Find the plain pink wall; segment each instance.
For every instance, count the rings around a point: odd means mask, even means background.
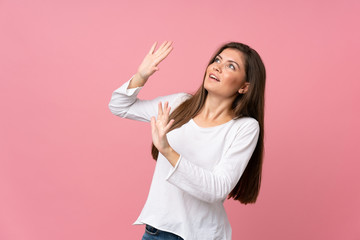
[[[144,229],[133,225],[146,199],[155,163],[150,156],[150,124],[121,119],[111,114],[108,105],[112,92],[135,73],[139,64],[154,41],[174,40],[174,50],[143,90],[140,96],[145,99],[181,91],[193,92],[199,86],[208,60],[218,46],[229,40],[244,42],[255,48],[263,58],[267,69],[266,110],[266,152],[261,193],[256,204],[245,206],[231,200],[225,203],[233,230],[233,239],[290,239],[294,240],[313,239],[360,239],[360,213],[359,172],[360,168],[359,125],[360,81],[359,74],[360,34],[359,1],[337,1],[190,1],[114,1],[57,0],[49,1],[1,0],[0,8],[0,240],[140,239]]]

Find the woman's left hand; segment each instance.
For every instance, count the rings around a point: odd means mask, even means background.
[[[166,135],[168,132],[174,121],[173,119],[169,121],[170,107],[168,106],[168,102],[165,102],[164,106],[164,110],[162,107],[162,103],[160,102],[159,101],[158,108],[158,115],[156,120],[154,116],[151,119],[151,123],[152,135],[153,143],[160,153],[164,155],[165,154],[170,151],[171,148],[168,142]]]
[[[172,118],[169,122],[170,108],[167,101],[164,105],[164,109],[162,108],[162,104],[163,103],[159,102],[158,109],[158,116],[156,120],[154,116],[151,119],[151,123],[152,135],[153,143],[159,151],[169,162],[173,167],[175,167],[180,157],[180,155],[170,146],[166,135],[173,124],[174,120]]]

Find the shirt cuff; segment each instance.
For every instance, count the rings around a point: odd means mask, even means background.
[[[139,87],[128,89],[128,87],[130,83],[130,81],[133,79],[134,75],[130,78],[130,80],[129,80],[122,85],[122,86],[115,90],[115,92],[123,94],[127,96],[131,96],[135,95],[136,96],[142,88],[143,87]]]
[[[178,167],[181,161],[182,157],[181,154],[176,164],[170,171],[167,177],[166,178],[167,181],[174,173]]]

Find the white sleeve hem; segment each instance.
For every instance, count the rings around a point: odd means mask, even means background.
[[[181,161],[182,157],[181,154],[176,164],[170,171],[167,177],[166,176],[166,180],[170,180],[169,179],[174,173],[178,167],[178,166]]]
[[[125,94],[127,96],[133,96],[134,94],[137,95],[142,88],[143,87],[139,87],[128,89],[128,87],[130,83],[130,82],[134,76],[134,74],[131,78],[120,87],[116,90],[114,91]]]

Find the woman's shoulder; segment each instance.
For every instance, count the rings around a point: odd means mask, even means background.
[[[180,93],[176,93],[171,95],[174,100],[171,106],[172,108],[173,109],[174,109],[183,103],[183,102],[192,97],[192,95],[188,93],[182,92],[178,92]]]
[[[253,130],[258,131],[260,128],[259,123],[255,118],[249,117],[239,117],[241,118],[234,119],[234,127],[238,130],[236,131]]]
[[[173,95],[176,95],[179,99],[180,101],[184,101],[192,97],[193,95],[190,94],[185,92],[180,92]]]
[[[236,118],[234,119],[236,122],[243,123],[254,124],[258,124],[258,122],[255,118],[247,116],[242,117]]]

